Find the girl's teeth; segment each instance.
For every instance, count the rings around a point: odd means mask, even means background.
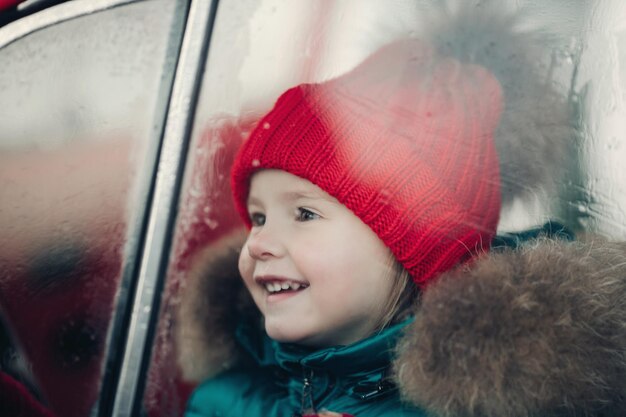
[[[265,287],[268,292],[273,293],[278,292],[282,290],[288,290],[290,289],[296,291],[300,289],[305,287],[305,285],[294,282],[284,282],[280,283],[276,282],[268,282],[270,283],[265,283]]]

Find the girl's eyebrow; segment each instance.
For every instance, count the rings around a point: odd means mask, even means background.
[[[320,193],[301,191],[290,191],[292,192],[287,192],[283,194],[283,198],[286,200],[290,201],[294,201],[302,198],[313,199],[324,198],[324,196]]]
[[[282,196],[285,200],[290,202],[295,201],[301,199],[320,199],[326,201],[334,203],[338,201],[333,197],[324,193],[314,192],[316,191],[292,191],[290,192],[285,192]]]
[[[262,205],[259,199],[258,199],[253,196],[249,195],[247,201],[247,205],[255,205],[259,206]]]
[[[320,193],[305,191],[291,191],[280,194],[281,199],[287,202],[292,202],[296,201],[300,199],[321,199],[332,203],[336,203],[338,202],[334,197]],[[247,205],[256,205],[261,206],[262,202],[257,198],[251,195],[250,195],[247,201]]]

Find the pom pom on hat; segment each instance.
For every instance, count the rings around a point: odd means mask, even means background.
[[[305,84],[289,89],[279,98],[274,107],[258,124],[238,154],[232,172],[232,186],[237,208],[246,223],[251,226],[246,204],[252,175],[260,169],[279,169],[311,181],[351,210],[378,235],[419,285],[423,286],[442,272],[488,247],[497,227],[501,203],[499,165],[493,137],[498,124],[502,105],[501,85],[485,68],[438,55],[433,49],[413,39],[395,42],[380,49],[353,70],[335,79],[317,84]]]

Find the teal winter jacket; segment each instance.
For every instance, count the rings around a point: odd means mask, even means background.
[[[408,321],[389,328],[378,334],[349,346],[335,347],[314,351],[293,345],[276,343],[264,335],[259,344],[254,342],[248,333],[240,332],[238,337],[250,352],[253,360],[251,365],[227,371],[203,383],[194,393],[189,403],[186,417],[215,416],[265,416],[290,417],[310,413],[314,410],[344,411],[357,416],[405,417],[420,417],[425,415],[421,410],[400,401],[397,387],[390,381],[389,371],[395,345]]]
[[[361,417],[375,416],[506,417],[575,417],[626,417],[626,245],[595,238],[572,241],[543,229],[522,237],[510,235],[494,242],[492,251],[442,275],[422,292],[413,305],[412,318],[352,345],[313,350],[273,341],[264,333],[262,318],[238,276],[237,260],[242,234],[230,236],[199,253],[183,292],[177,318],[177,350],[184,379],[198,384],[188,403],[185,417],[293,417],[326,410]]]

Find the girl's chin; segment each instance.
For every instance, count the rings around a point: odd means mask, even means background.
[[[337,346],[346,346],[366,338],[372,334],[375,330],[368,327],[367,330],[362,329],[358,333],[354,331],[351,332],[346,330],[346,326],[331,328],[319,326],[307,319],[308,318],[298,314],[278,314],[268,313],[264,315],[265,327],[265,331],[270,338],[281,343],[290,343],[315,348],[323,348]]]
[[[295,344],[307,347],[316,348],[322,348],[336,346],[342,343],[324,338],[319,332],[307,333],[304,332],[301,326],[295,329],[289,329],[282,327],[278,327],[268,326],[266,322],[266,332],[271,339],[281,343],[286,343]]]
[[[283,326],[275,326],[269,325],[266,321],[266,332],[270,338],[278,342],[285,343],[289,343],[302,344],[306,340],[308,335],[303,333],[301,329],[290,329]]]
[[[274,326],[266,321],[266,325],[265,330],[269,337],[274,340],[281,343],[288,343],[302,345],[302,346],[319,347],[319,344],[314,340],[318,338],[318,333],[313,333],[305,332],[302,326],[294,325],[292,328],[291,326],[279,325]]]

